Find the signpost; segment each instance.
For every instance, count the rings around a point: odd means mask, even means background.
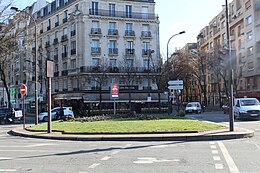
[[[168,100],[168,114],[172,113],[172,106],[170,102],[170,97],[173,99],[177,97],[173,95],[172,96],[171,90],[175,90],[172,92],[175,93],[174,91],[177,91],[179,94],[178,95],[180,94],[180,90],[183,90],[183,80],[171,80],[173,81],[168,81],[168,86],[169,84],[168,89],[169,89]]]
[[[25,129],[25,106],[24,101],[25,103],[25,97],[24,97],[27,92],[27,86],[24,84],[23,83],[20,87],[20,93],[23,98],[23,106],[22,110],[23,114],[23,129]]]
[[[111,87],[111,97],[113,98],[114,102],[114,115],[116,115],[116,100],[119,96],[119,85],[117,84],[112,84]]]

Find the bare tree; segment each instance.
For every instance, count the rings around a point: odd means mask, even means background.
[[[10,3],[4,4],[0,3],[0,21],[1,19],[0,28],[0,66],[1,80],[6,91],[8,99],[8,107],[11,107],[11,103],[10,98],[11,100],[8,83],[11,83],[8,80],[7,76],[8,62],[11,62],[12,57],[13,58],[18,47],[18,42],[21,32],[22,34],[25,28],[19,26],[19,23],[25,19],[25,17],[23,16],[15,16],[15,18],[13,18],[13,14],[9,11],[9,7],[11,6],[12,2],[11,0]]]

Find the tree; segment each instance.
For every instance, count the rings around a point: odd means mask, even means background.
[[[11,99],[10,95],[9,86],[10,81],[8,81],[7,76],[8,62],[11,62],[11,59],[15,56],[14,51],[15,53],[18,47],[18,42],[21,32],[22,34],[25,28],[20,26],[19,25],[20,22],[26,19],[24,16],[20,15],[13,18],[13,14],[8,10],[11,6],[12,3],[11,0],[9,4],[0,4],[0,56],[0,66],[1,80],[5,89],[7,93],[8,101],[8,107],[11,107]]]

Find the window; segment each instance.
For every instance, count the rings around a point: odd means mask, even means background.
[[[99,46],[99,40],[93,39],[92,42],[92,47],[94,48],[98,48]]]
[[[55,34],[55,38],[58,38],[58,31],[56,31]]]
[[[241,9],[242,6],[241,1],[242,0],[236,0],[236,6],[237,12],[240,8]]]
[[[55,91],[59,91],[59,82],[57,81],[55,81]]]
[[[76,23],[72,23],[71,27],[71,31],[75,31],[76,29]]]
[[[110,2],[109,7],[109,16],[114,17],[115,17],[115,4],[111,4]]]
[[[65,6],[68,2],[68,0],[64,0],[64,4]]]
[[[126,48],[129,49],[133,49],[133,41],[127,41]]]
[[[148,60],[146,59],[144,60],[143,61],[143,65],[144,69],[148,69]]]
[[[247,39],[250,40],[252,39],[252,31],[249,31],[247,34]]]
[[[64,14],[63,23],[67,22],[68,13],[67,9],[65,12],[64,10]]]
[[[109,29],[111,30],[115,30],[116,28],[116,23],[114,22],[109,22]]]
[[[55,20],[55,26],[58,26],[59,24],[59,15],[56,15]]]
[[[54,56],[58,56],[58,48],[55,48],[54,52]]]
[[[116,67],[116,59],[110,59],[109,63],[111,67]]]
[[[126,18],[131,18],[132,16],[132,6],[130,5],[126,5],[125,9],[126,7],[126,12],[125,10],[126,14]]]
[[[52,3],[48,4],[48,12],[50,15],[51,11],[51,4]]]
[[[131,23],[126,23],[126,31],[130,31],[129,32],[133,30],[133,24]]]
[[[109,43],[109,48],[113,49],[116,48],[116,41],[114,40],[110,40]]]
[[[67,62],[64,62],[63,65],[63,70],[67,70]]]
[[[142,9],[142,18],[148,19],[147,18],[149,17],[148,12],[149,14],[149,10],[147,6],[143,6]]]
[[[251,0],[250,0],[246,2],[245,5],[246,10],[248,10],[251,6]]]
[[[213,32],[211,30],[210,32],[210,37],[214,36],[213,35]]]
[[[210,42],[210,48],[213,48],[214,47],[213,42]]]
[[[247,17],[246,20],[246,25],[248,25],[252,24],[252,16],[251,15]]]
[[[92,66],[98,66],[99,64],[99,59],[97,58],[93,58],[92,61]]]
[[[74,60],[71,60],[71,69],[76,69],[76,59],[72,59]]]
[[[92,28],[97,28],[95,29],[99,28],[99,21],[92,21]]]
[[[63,89],[67,90],[68,88],[68,81],[69,80],[65,79],[63,81]]]
[[[67,28],[63,28],[63,34],[64,36],[67,35]]]
[[[147,24],[143,24],[142,27],[142,31],[149,31],[150,29],[149,30],[149,25]]]
[[[50,30],[51,26],[51,19],[48,19],[48,23],[47,30]]]
[[[149,49],[149,42],[143,42],[143,50],[147,52]]]
[[[224,20],[221,24],[221,29],[225,28],[225,22]]]
[[[222,43],[225,43],[227,38],[226,37],[226,33],[225,33],[223,34],[222,35]]]
[[[134,60],[132,59],[127,59],[126,63],[127,67],[133,67],[133,64]]]
[[[92,2],[92,14],[94,15],[98,15],[98,2]]]
[[[241,50],[242,46],[241,39],[239,39],[238,42],[238,50]]]
[[[56,8],[58,9],[60,4],[60,0],[56,0]]]
[[[67,53],[68,48],[67,45],[63,45],[63,53]]]
[[[57,72],[59,71],[58,64],[55,64],[54,71]]]
[[[253,54],[253,46],[252,46],[248,48],[247,49],[247,56],[249,56]]]

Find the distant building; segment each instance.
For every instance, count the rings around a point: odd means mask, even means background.
[[[83,103],[99,103],[102,99],[102,103],[108,103],[112,102],[110,95],[110,87],[112,83],[119,84],[119,102],[128,102],[129,98],[129,91],[131,91],[131,98],[132,102],[140,101],[147,102],[147,94],[150,89],[153,103],[159,100],[156,93],[158,88],[153,78],[160,74],[159,18],[155,15],[155,4],[154,0],[132,0],[124,1],[118,0],[112,1],[98,0],[94,1],[86,0],[55,0],[39,8],[45,2],[38,0],[37,3],[25,9],[34,16],[37,22],[37,48],[33,42],[34,26],[31,20],[30,27],[20,43],[24,45],[20,50],[22,53],[17,54],[16,59],[19,59],[20,65],[17,73],[10,75],[10,86],[16,87],[22,83],[26,83],[29,87],[29,95],[34,95],[34,77],[33,64],[29,61],[33,61],[33,51],[38,51],[39,79],[39,91],[44,103],[46,92],[45,65],[46,58],[54,61],[54,78],[52,78],[52,96],[54,100],[54,104],[63,104],[79,106]],[[13,68],[12,64],[9,68]]]

